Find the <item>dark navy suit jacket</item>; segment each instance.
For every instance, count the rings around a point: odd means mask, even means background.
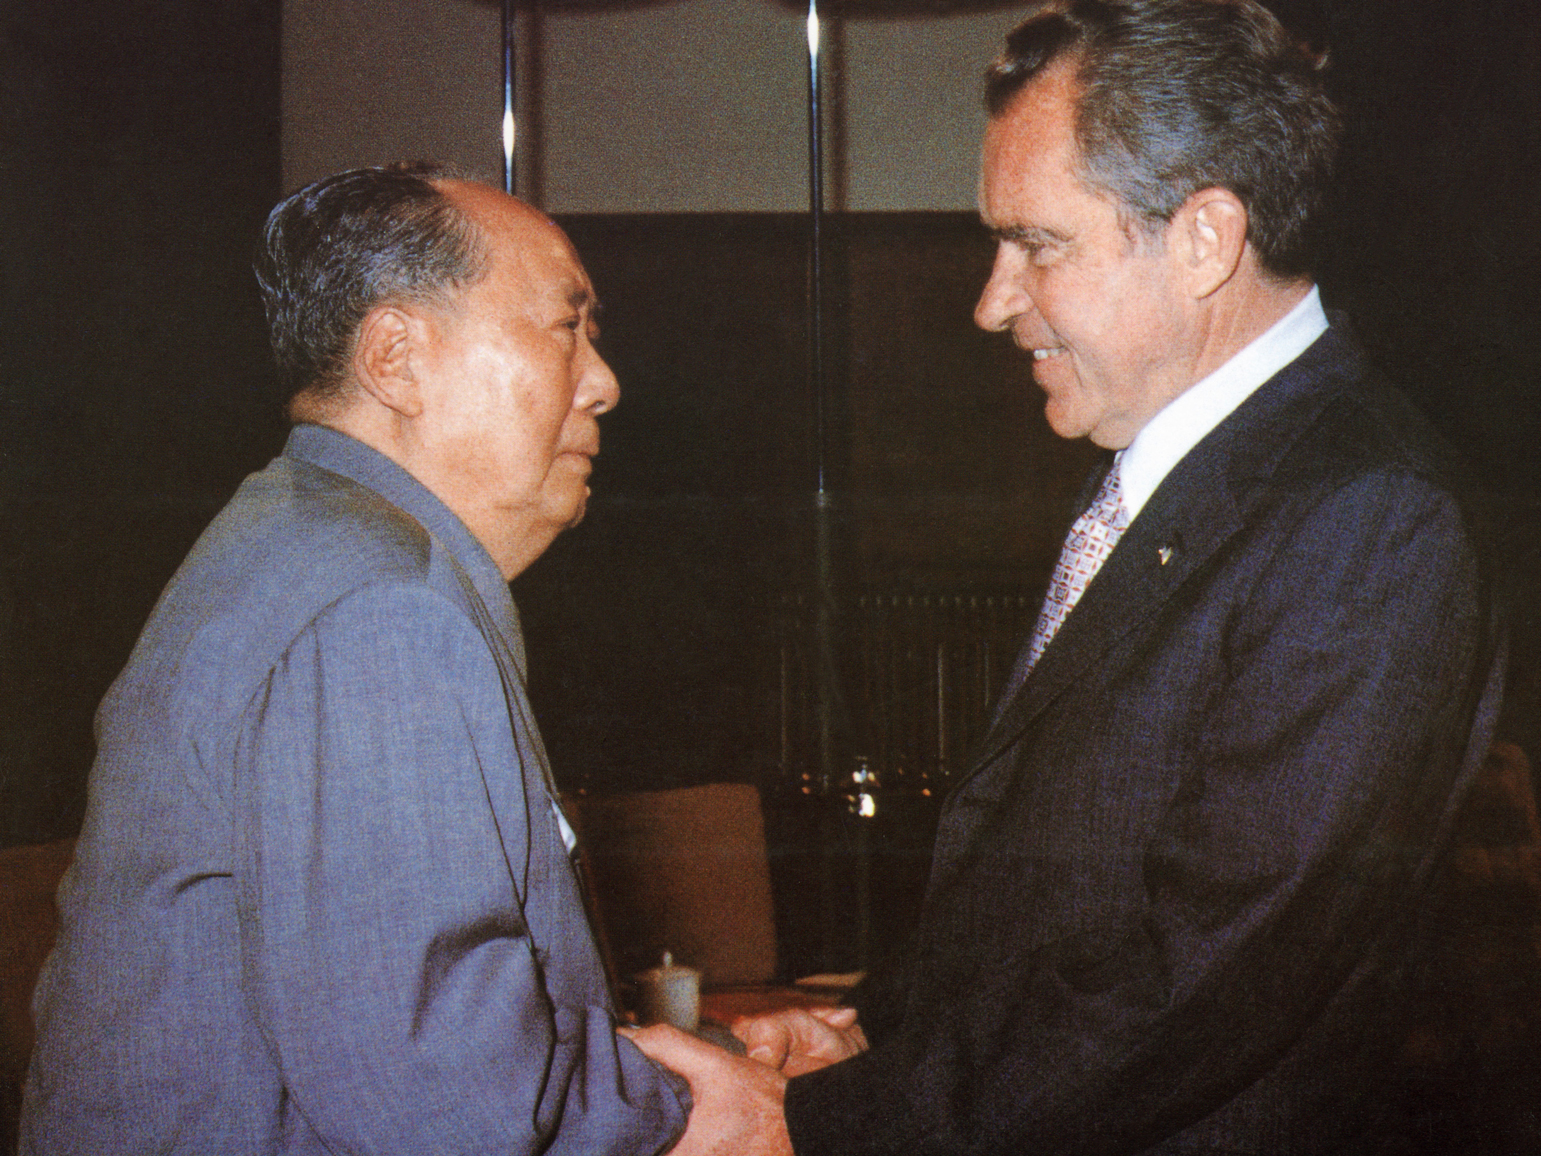
[[[1484,555],[1468,512],[1452,493],[1444,451],[1400,397],[1374,380],[1340,321],[1183,457],[1139,514],[1029,676],[998,716],[944,810],[915,946],[870,983],[858,1002],[874,1046],[859,1058],[791,1081],[785,1113],[798,1154],[1239,1152],[1288,1154],[1354,1151],[1388,1124],[1386,1088],[1398,1035],[1397,987],[1412,961],[1418,895],[1491,732],[1501,678]]]

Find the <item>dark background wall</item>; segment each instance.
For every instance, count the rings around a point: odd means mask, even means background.
[[[9,1],[0,17],[0,197],[0,843],[27,842],[74,830],[91,755],[90,715],[178,558],[237,481],[277,450],[282,434],[261,397],[269,371],[246,259],[262,214],[278,195],[278,3],[274,0]],[[707,216],[570,219],[606,304],[606,344],[627,395],[607,427],[591,516],[518,584],[537,663],[536,692],[560,772],[598,780],[664,782],[753,774],[764,753],[745,706],[761,641],[747,608],[804,578],[810,529],[801,224],[794,216]],[[1541,354],[1541,200],[1541,12],[1518,0],[1470,3],[1307,0],[1285,6],[1335,47],[1336,83],[1355,121],[1325,286],[1330,304],[1348,308],[1377,356],[1478,464],[1490,497],[1509,508],[1507,570],[1521,585],[1521,637],[1536,634]],[[831,375],[842,433],[833,443],[843,581],[907,590],[1035,588],[1056,547],[1059,513],[1087,458],[1047,435],[1026,368],[1003,341],[971,331],[969,313],[989,249],[964,215],[856,215],[838,225],[832,275]],[[1535,664],[1523,658],[1509,726],[1529,742],[1535,726]]]
[[[70,834],[79,820],[95,704],[125,658],[154,598],[195,536],[244,473],[271,453],[279,433],[259,395],[267,380],[261,316],[246,271],[253,234],[278,190],[278,8],[268,0],[80,0],[7,0],[0,13],[0,413],[0,843]]]
[[[779,596],[812,595],[814,572],[814,407],[806,371],[807,224],[799,214],[564,217],[604,299],[603,346],[623,384],[622,404],[606,419],[589,517],[514,585],[531,635],[533,686],[547,739],[570,782],[597,787],[749,778],[763,781],[778,756],[776,639],[769,609]],[[992,259],[990,245],[972,215],[952,213],[855,214],[833,217],[827,231],[827,475],[833,498],[835,585],[843,603],[858,595],[997,594],[1035,587],[1059,551],[1063,513],[1091,459],[1087,447],[1060,441],[1047,428],[1016,349],[973,328],[971,306]],[[853,702],[838,722],[848,750],[861,749],[864,712]]]
[[[1485,0],[1463,5],[1385,0],[1296,0],[1282,4],[1333,47],[1334,86],[1350,118],[1337,209],[1323,281],[1327,301],[1349,311],[1378,364],[1413,396],[1476,467],[1501,534],[1501,565],[1512,595],[1513,646],[1507,709],[1500,731],[1525,746],[1533,765],[1541,761],[1541,671],[1541,231],[1541,8],[1527,0]]]

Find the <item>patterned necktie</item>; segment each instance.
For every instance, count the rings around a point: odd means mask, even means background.
[[[1023,679],[1036,663],[1118,541],[1128,523],[1128,513],[1122,502],[1119,467],[1116,461],[1104,479],[1091,504],[1074,522],[1061,552],[1020,673]],[[1013,689],[1021,680],[1013,676]]]

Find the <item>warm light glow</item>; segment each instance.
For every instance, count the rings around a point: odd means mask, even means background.
[[[502,139],[505,161],[511,163],[513,156],[516,133],[515,121],[512,109],[505,109],[502,127]]]
[[[819,51],[820,31],[820,24],[817,12],[816,0],[810,0],[807,22],[807,37],[810,56],[816,57]]]

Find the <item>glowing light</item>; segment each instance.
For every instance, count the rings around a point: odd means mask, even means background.
[[[505,109],[502,126],[502,143],[505,160],[511,163],[513,155],[516,136],[516,129],[514,115],[512,109]]]
[[[820,23],[817,9],[816,0],[810,0],[807,22],[807,33],[808,47],[810,56],[818,56],[820,37]]]

